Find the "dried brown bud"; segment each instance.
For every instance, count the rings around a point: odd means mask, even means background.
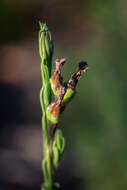
[[[64,64],[66,61],[66,59],[64,58],[60,60],[56,59],[56,68],[50,80],[52,89],[54,94],[54,95],[59,96],[61,88],[62,88],[62,81],[61,72],[61,68]]]
[[[59,120],[59,118],[61,107],[62,101],[65,94],[65,88],[63,87],[60,88],[60,93],[58,99],[57,99],[53,102],[47,107],[47,117],[52,123],[57,124]]]
[[[88,69],[88,64],[87,63],[82,61],[82,62],[79,63],[79,68],[77,72],[71,76],[71,77],[67,84],[68,88],[75,89],[76,86],[78,81],[79,81],[84,71],[85,73]]]
[[[87,62],[83,61],[79,63],[79,69],[84,70],[84,72],[88,69],[88,65]]]

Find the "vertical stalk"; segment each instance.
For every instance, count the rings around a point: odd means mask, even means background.
[[[42,87],[40,91],[40,102],[43,115],[42,118],[42,125],[43,143],[43,154],[42,167],[44,178],[44,183],[42,187],[42,190],[52,190],[53,183],[52,178],[52,163],[50,149],[50,140],[48,137],[49,122],[46,115],[46,110],[47,106],[51,103],[51,89],[50,82],[51,72],[52,62],[53,48],[53,44],[50,32],[46,25],[47,24],[42,24],[40,23],[39,42],[39,49],[41,60],[41,65],[42,83]]]
[[[66,142],[63,133],[61,129],[58,129],[57,124],[58,124],[60,115],[63,111],[69,102],[71,101],[75,94],[75,89],[78,82],[84,72],[86,72],[88,68],[88,64],[84,61],[80,62],[78,68],[77,72],[72,75],[66,85],[63,85],[62,80],[61,72],[61,68],[65,62],[67,60],[64,58],[60,60],[56,59],[56,68],[51,78],[52,59],[53,53],[53,43],[50,31],[49,30],[46,25],[47,24],[41,24],[40,22],[39,43],[39,51],[41,59],[41,65],[42,83],[42,87],[40,91],[40,102],[43,115],[42,118],[42,124],[43,146],[43,153],[42,168],[44,179],[44,183],[41,190],[52,190],[58,188],[59,188],[59,184],[53,182],[53,177],[56,170],[59,164],[64,151]],[[53,91],[54,97],[54,101],[51,102],[51,95]],[[51,89],[52,86],[52,91]],[[50,126],[50,131],[49,129]]]

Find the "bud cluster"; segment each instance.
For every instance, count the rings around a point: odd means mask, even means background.
[[[76,86],[81,77],[83,73],[87,71],[88,67],[88,64],[85,62],[80,62],[79,65],[78,71],[71,76],[68,82],[63,85],[63,83],[61,73],[61,69],[64,64],[66,61],[66,59],[64,58],[60,60],[57,59],[56,62],[56,67],[50,80],[51,86],[55,99],[52,103],[48,105],[47,110],[47,117],[51,122],[52,123],[56,124],[59,122],[59,118],[61,113],[65,107],[71,100],[73,98],[76,91]]]

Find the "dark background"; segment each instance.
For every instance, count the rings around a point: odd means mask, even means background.
[[[126,116],[127,106],[127,90],[126,86],[127,58],[127,1],[113,0],[88,0],[52,0],[48,1],[40,0],[1,0],[0,3],[0,190],[22,189],[26,190],[30,189],[39,190],[43,179],[41,170],[42,150],[41,119],[41,112],[39,100],[39,93],[41,86],[40,59],[38,51],[38,41],[39,21],[47,23],[52,33],[55,45],[54,61],[57,58],[67,57],[67,62],[63,69],[64,80],[67,80],[71,74],[77,70],[77,63],[85,59],[89,65],[89,70],[82,78],[77,87],[77,95],[61,117],[60,126],[64,132],[67,142],[67,148],[56,175],[56,181],[61,181],[61,189],[86,190],[127,190],[127,134],[126,124],[127,120]]]

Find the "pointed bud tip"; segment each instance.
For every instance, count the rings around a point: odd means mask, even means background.
[[[47,25],[45,24],[47,23],[41,23],[39,20],[40,29],[42,32],[45,31],[49,30],[48,29]]]

